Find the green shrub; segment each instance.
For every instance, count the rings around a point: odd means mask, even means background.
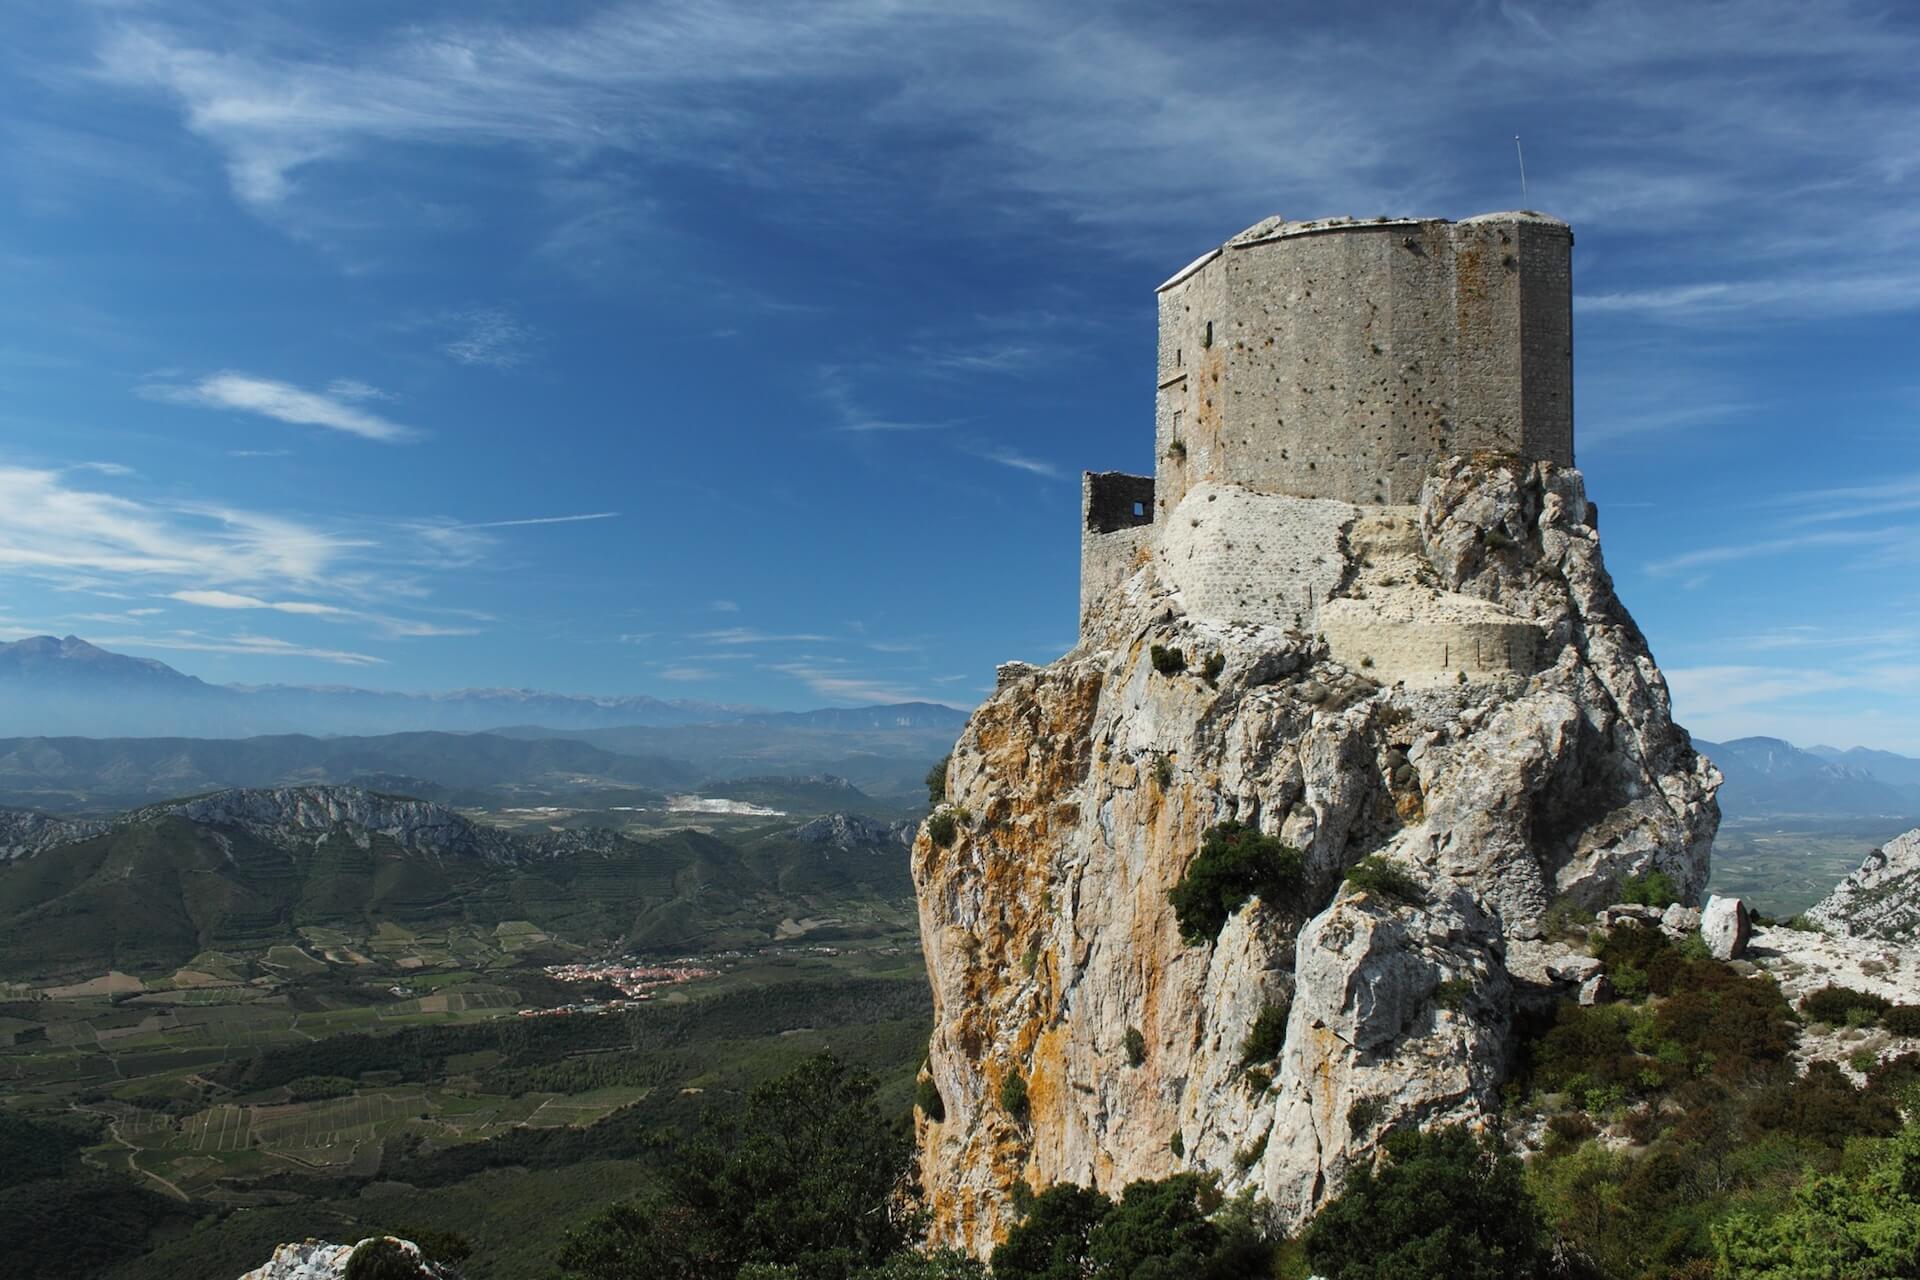
[[[1236,1167],[1243,1173],[1252,1168],[1264,1156],[1272,1130],[1268,1130],[1247,1147],[1237,1150],[1233,1157]]]
[[[1830,984],[1803,997],[1800,1007],[1804,1016],[1811,1021],[1836,1025],[1847,1025],[1857,1010],[1868,1016],[1864,1025],[1868,1025],[1893,1006],[1892,1002],[1881,996],[1835,984]]]
[[[878,1084],[872,1077],[822,1055],[751,1091],[744,1105],[731,1113],[708,1112],[696,1133],[678,1145],[653,1194],[638,1202],[615,1204],[569,1235],[557,1267],[570,1280],[667,1280],[672,1277],[733,1277],[746,1262],[794,1267],[798,1275],[825,1279],[889,1259],[908,1245],[914,1224],[891,1209],[894,1191],[909,1167],[908,1136],[874,1102]]]
[[[927,818],[926,829],[930,840],[937,846],[943,848],[951,847],[957,837],[960,825],[957,812],[949,808],[942,808]]]
[[[1205,831],[1200,851],[1169,895],[1183,939],[1188,945],[1204,945],[1216,938],[1229,917],[1256,893],[1268,904],[1278,904],[1297,892],[1304,880],[1304,864],[1300,852],[1260,832],[1254,827],[1230,820]]]
[[[290,1101],[298,1102],[345,1097],[352,1094],[357,1087],[355,1081],[340,1076],[306,1076],[291,1081],[286,1085]]]
[[[1290,1003],[1263,1005],[1242,1044],[1241,1065],[1245,1067],[1260,1062],[1269,1061],[1278,1056],[1284,1044],[1290,1007]]]
[[[1022,955],[1021,962],[1021,969],[1024,976],[1031,977],[1035,970],[1040,953],[1037,945],[1029,944]]]
[[[1384,855],[1374,854],[1364,858],[1348,870],[1345,880],[1350,887],[1410,905],[1419,905],[1425,902],[1426,894],[1419,881]]]
[[[1154,767],[1154,774],[1155,780],[1162,791],[1171,786],[1174,776],[1174,768],[1171,756],[1165,753],[1156,755]]]
[[[1185,1147],[1183,1134],[1179,1130],[1175,1130],[1169,1140],[1169,1149],[1176,1158],[1183,1158],[1185,1154]]]
[[[1225,669],[1226,661],[1224,654],[1214,653],[1207,658],[1203,667],[1203,675],[1209,684],[1215,684]]]
[[[987,1280],[987,1273],[983,1264],[953,1249],[939,1248],[922,1252],[916,1249],[907,1249],[895,1254],[879,1264],[852,1273],[852,1280]],[[747,1280],[744,1268],[740,1274],[740,1280]]]
[[[1630,877],[1622,884],[1620,902],[1664,908],[1678,902],[1679,895],[1673,880],[1667,873],[1657,870]]]
[[[1463,977],[1445,980],[1437,984],[1432,997],[1435,1004],[1442,1008],[1456,1010],[1464,1007],[1475,989],[1475,984],[1471,979]]]
[[[1329,1280],[1396,1280],[1403,1277],[1447,1277],[1451,1280],[1528,1280],[1542,1273],[1547,1260],[1547,1233],[1539,1211],[1526,1187],[1521,1161],[1502,1153],[1492,1138],[1477,1138],[1460,1125],[1423,1131],[1405,1130],[1388,1139],[1383,1163],[1360,1162],[1350,1171],[1345,1189],[1313,1222],[1306,1235],[1306,1255],[1315,1272]]]
[[[1223,1204],[1215,1179],[1185,1172],[1162,1180],[1129,1183],[1117,1202],[1085,1187],[1058,1183],[1035,1198],[1027,1215],[991,1254],[993,1280],[1237,1280],[1271,1273],[1272,1247],[1252,1224],[1249,1215]]]
[[[1566,940],[1584,934],[1593,923],[1594,913],[1570,896],[1563,895],[1553,900],[1542,919],[1542,926],[1549,939]]]
[[[1351,1134],[1356,1137],[1372,1129],[1384,1115],[1384,1104],[1380,1099],[1372,1097],[1364,1097],[1355,1100],[1348,1108],[1347,1120]]]
[[[949,752],[930,768],[925,778],[925,784],[928,790],[929,804],[936,807],[944,803],[946,799],[946,778],[953,754]]]
[[[1143,1033],[1136,1027],[1129,1026],[1126,1031],[1124,1040],[1127,1059],[1130,1066],[1137,1068],[1145,1063],[1147,1052],[1147,1046]]]
[[[917,1079],[915,1098],[916,1106],[927,1119],[936,1123],[944,1122],[946,1117],[943,1098],[935,1081],[929,1074]]]
[[[1183,650],[1177,647],[1165,647],[1155,644],[1150,647],[1150,658],[1155,671],[1164,676],[1172,676],[1184,673],[1188,664]]]
[[[1874,1148],[1864,1160],[1836,1175],[1810,1178],[1795,1191],[1785,1211],[1747,1211],[1736,1214],[1711,1229],[1716,1258],[1723,1275],[1771,1280],[1818,1280],[1825,1277],[1871,1278],[1913,1276],[1920,1253],[1920,1130],[1910,1124],[1897,1136]]]
[[[425,1274],[415,1257],[396,1240],[384,1236],[363,1240],[349,1256],[344,1272],[345,1280],[421,1280]]]
[[[1912,1005],[1893,1005],[1882,1012],[1880,1020],[1882,1026],[1892,1034],[1907,1036],[1920,1036],[1920,1006]]]
[[[1805,1138],[1837,1150],[1856,1137],[1886,1137],[1900,1128],[1899,1111],[1882,1092],[1856,1088],[1836,1064],[1817,1060],[1798,1079],[1763,1090],[1748,1110],[1748,1124],[1760,1132],[1782,1132]]]
[[[1029,1117],[1030,1105],[1028,1086],[1024,1077],[1018,1071],[1010,1071],[1003,1077],[999,1091],[999,1101],[1004,1111],[1017,1122],[1024,1124]]]

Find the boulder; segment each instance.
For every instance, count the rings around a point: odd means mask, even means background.
[[[1701,917],[1701,933],[1710,953],[1715,958],[1724,961],[1736,959],[1744,954],[1750,935],[1750,922],[1743,900],[1736,898],[1725,898],[1715,895],[1710,897]]]
[[[1593,1006],[1611,998],[1612,994],[1610,983],[1604,973],[1597,973],[1582,983],[1578,995],[1578,1003],[1583,1006]]]
[[[1675,940],[1681,940],[1693,934],[1700,927],[1701,911],[1696,907],[1688,907],[1676,903],[1668,907],[1661,915],[1659,925],[1663,932]]]

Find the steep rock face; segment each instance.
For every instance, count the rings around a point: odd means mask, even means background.
[[[1894,838],[1872,853],[1824,899],[1806,913],[1808,918],[1829,932],[1845,936],[1893,941],[1912,941],[1920,927],[1920,828]]]
[[[938,1238],[983,1253],[1007,1228],[1012,1183],[1084,1182],[1108,1189],[1189,1168],[1217,1171],[1230,1192],[1253,1186],[1291,1221],[1312,1212],[1394,1121],[1476,1118],[1503,1077],[1512,998],[1503,956],[1507,939],[1532,937],[1553,898],[1604,906],[1623,877],[1663,869],[1691,902],[1705,884],[1718,776],[1671,721],[1666,688],[1639,632],[1615,598],[1577,471],[1485,458],[1443,463],[1396,541],[1363,541],[1361,509],[1287,530],[1292,556],[1309,528],[1336,567],[1339,600],[1365,602],[1373,592],[1473,597],[1538,630],[1535,651],[1504,667],[1375,677],[1369,654],[1336,661],[1325,638],[1308,630],[1201,615],[1145,554],[1129,580],[1105,599],[1082,647],[1044,670],[1012,665],[961,736],[948,771],[949,818],[922,828],[912,855],[937,1016],[928,1069],[944,1100],[944,1122],[921,1121],[922,1172]],[[1249,902],[1207,946],[1183,945],[1168,898],[1214,823],[1249,822],[1303,851],[1307,888],[1287,902]],[[1369,853],[1384,854],[1421,884],[1417,903],[1340,889],[1345,870]],[[1246,1037],[1263,1009],[1291,1006],[1278,1058],[1247,1062]],[[1003,1082],[1015,1073],[1028,1085],[1024,1118],[1001,1105]],[[1155,668],[1153,648],[1179,649],[1188,669],[1170,675]]]

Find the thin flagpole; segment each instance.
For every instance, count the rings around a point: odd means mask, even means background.
[[[1522,192],[1522,206],[1526,206],[1528,198],[1526,177],[1524,165],[1524,156],[1521,145],[1521,139],[1519,135],[1515,135],[1514,139],[1516,148]]]

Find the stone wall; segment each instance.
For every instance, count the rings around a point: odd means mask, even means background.
[[[1161,581],[1179,592],[1184,610],[1195,617],[1314,630],[1316,611],[1338,588],[1346,566],[1342,537],[1359,512],[1349,503],[1256,493],[1238,486],[1203,483],[1191,489],[1168,519],[1154,554]]]
[[[1456,223],[1439,220],[1262,222],[1161,286],[1156,420],[1157,500],[1163,512],[1177,505],[1191,485],[1210,480],[1243,484],[1257,490],[1370,505],[1412,502],[1431,464],[1443,457],[1482,449],[1572,465],[1570,230],[1559,221],[1534,214],[1493,214]]]
[[[1131,575],[1154,535],[1154,478],[1115,472],[1083,473],[1083,518],[1080,587],[1080,628],[1083,638],[1102,601]]]

